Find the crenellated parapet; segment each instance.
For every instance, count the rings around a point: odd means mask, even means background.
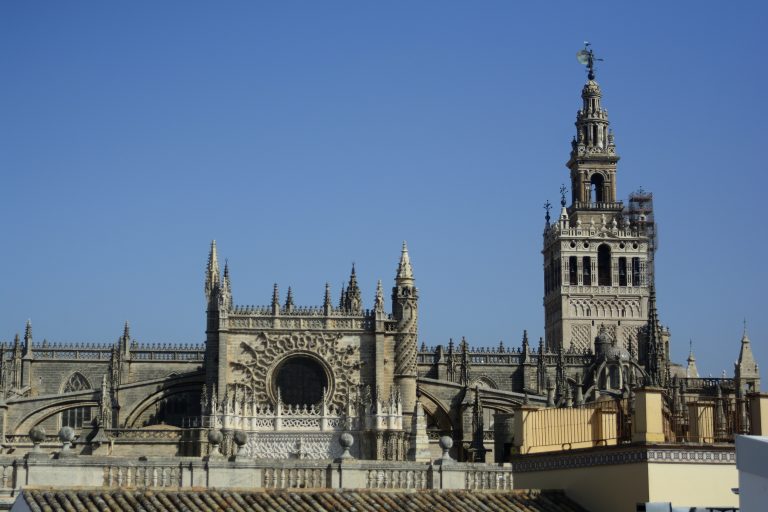
[[[57,360],[98,360],[109,361],[115,344],[84,342],[56,342],[50,343],[44,340],[42,343],[31,343],[31,354],[33,359],[38,360],[52,359]],[[138,343],[134,342],[131,346],[131,359],[174,360],[202,360],[205,349],[205,343]],[[9,344],[3,343],[0,346],[4,358],[9,361],[12,357]]]

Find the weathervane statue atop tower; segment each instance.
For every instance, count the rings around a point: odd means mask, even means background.
[[[585,47],[577,53],[577,60],[588,68],[588,80],[595,80],[594,65],[595,61],[604,61],[600,58],[596,58],[589,42],[585,41]]]

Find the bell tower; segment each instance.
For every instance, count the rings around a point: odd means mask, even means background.
[[[637,193],[630,196],[629,207],[617,199],[617,164],[619,160],[606,109],[602,105],[602,91],[595,78],[594,62],[598,60],[588,46],[577,54],[580,61],[588,67],[588,78],[581,92],[582,104],[576,115],[576,133],[572,141],[570,156],[566,166],[570,171],[571,204],[567,206],[566,189],[561,187],[561,209],[557,219],[550,219],[548,203],[543,247],[545,326],[545,339],[548,350],[591,352],[599,329],[604,326],[607,335],[625,349],[636,346],[642,363],[647,356],[650,293],[653,285],[652,264],[655,247],[651,194]]]

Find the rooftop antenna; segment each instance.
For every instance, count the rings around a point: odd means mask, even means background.
[[[589,42],[585,40],[584,45],[585,45],[584,49],[578,51],[576,55],[579,62],[583,65],[587,66],[588,70],[588,80],[595,80],[594,65],[595,61],[603,61],[604,59],[600,58],[596,58]]]

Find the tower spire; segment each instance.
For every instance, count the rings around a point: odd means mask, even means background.
[[[744,325],[740,351],[738,359],[735,365],[735,377],[740,388],[743,389],[745,385],[751,388],[750,391],[758,391],[760,378],[758,366],[754,358],[751,348],[751,343],[747,333],[746,320],[744,320]]]
[[[401,253],[401,257],[399,262],[397,274],[397,280],[406,280],[413,281],[413,271],[408,251],[407,244],[405,241],[403,241]]]
[[[616,205],[616,164],[619,158],[616,154],[613,134],[609,130],[608,112],[601,105],[602,94],[599,84],[595,81],[594,68],[595,57],[587,42],[587,47],[577,53],[578,60],[589,68],[588,79],[581,92],[582,108],[577,112],[576,127],[576,135],[572,143],[572,151],[567,166],[571,169],[572,195],[575,208],[592,204],[591,209],[597,206],[603,210],[621,210],[620,205]]]

